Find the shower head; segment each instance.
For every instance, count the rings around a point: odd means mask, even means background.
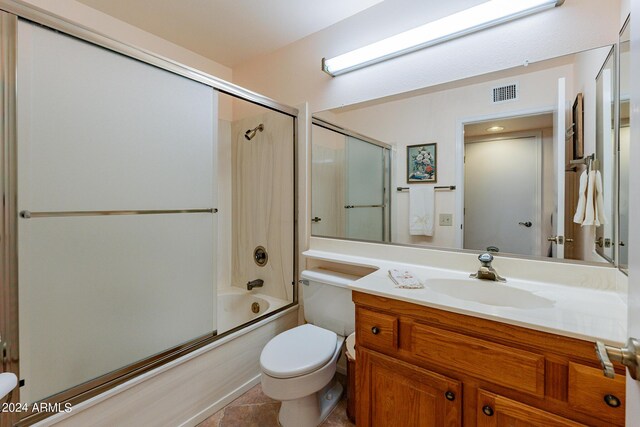
[[[245,133],[244,137],[248,140],[250,140],[256,136],[257,131],[263,132],[264,128],[263,124],[259,124],[258,126],[253,129],[247,130]]]

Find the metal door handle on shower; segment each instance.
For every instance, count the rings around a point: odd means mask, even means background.
[[[384,208],[387,206],[383,204],[381,205],[345,205],[344,207],[345,209],[360,208]]]
[[[528,228],[532,226],[532,222],[528,221],[526,222],[519,222],[518,224]]]

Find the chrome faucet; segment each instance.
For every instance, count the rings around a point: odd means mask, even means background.
[[[480,260],[481,264],[480,268],[475,274],[471,274],[470,277],[484,280],[488,280],[500,282],[506,282],[506,279],[500,276],[491,265],[494,258],[490,253],[484,253],[478,256],[479,261]]]
[[[253,288],[258,287],[262,287],[264,283],[265,282],[261,279],[257,279],[247,282],[247,288],[250,292]]]

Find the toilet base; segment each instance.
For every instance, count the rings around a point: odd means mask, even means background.
[[[340,400],[344,389],[338,380],[334,378],[321,390],[315,393],[298,399],[282,401],[282,405],[279,414],[279,422],[282,427],[316,427],[324,421]]]

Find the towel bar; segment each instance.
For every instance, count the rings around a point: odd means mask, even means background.
[[[217,213],[217,208],[207,208],[205,209],[194,209],[172,210],[129,210],[97,211],[69,211],[47,212],[33,212],[26,210],[21,211],[19,214],[20,217],[26,219],[44,217],[61,217],[84,216],[99,216],[122,215],[138,215],[161,214],[192,213]]]
[[[451,191],[456,189],[456,186],[454,185],[450,186],[436,186],[435,185],[434,190],[444,190]],[[397,187],[397,190],[398,192],[407,191],[409,190],[409,187]]]

